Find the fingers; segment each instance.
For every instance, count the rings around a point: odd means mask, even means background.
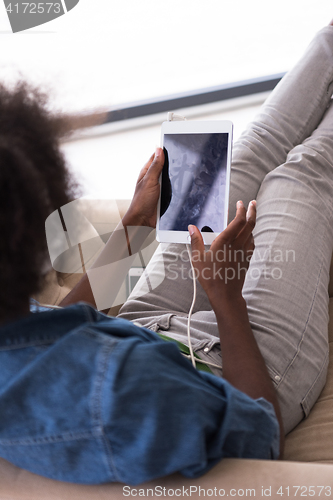
[[[138,183],[143,179],[152,163],[154,159],[155,154],[153,154],[148,161],[141,170],[138,179]]]
[[[255,200],[254,200],[249,203],[248,209],[246,213],[246,222],[243,228],[237,237],[237,245],[241,246],[245,245],[247,241],[251,236],[256,223],[256,204]]]
[[[195,250],[199,255],[203,255],[203,254],[205,250],[203,238],[201,234],[201,233],[197,227],[193,225],[189,225],[188,228],[191,239],[191,244],[192,254]]]
[[[234,241],[235,239],[246,224],[246,210],[244,205],[242,201],[238,201],[236,205],[237,209],[235,218],[230,222],[225,230],[220,234],[218,238],[222,240],[224,243],[228,243]]]
[[[149,166],[148,171],[148,173],[152,180],[158,181],[159,178],[163,168],[164,162],[164,152],[162,148],[158,147],[157,147],[152,161]]]
[[[235,218],[231,221],[227,227],[215,240],[217,245],[225,244],[229,244],[234,243],[238,247],[244,246],[251,235],[256,223],[256,201],[254,200],[249,203],[247,212],[242,201],[237,201],[237,209]]]
[[[149,171],[149,176],[156,181],[158,180],[163,168],[164,162],[164,154],[163,149],[158,147],[153,155],[149,159],[145,166],[141,170],[137,182],[140,182],[146,175]]]
[[[245,257],[247,261],[248,263],[251,259],[255,248],[254,238],[252,232],[250,236],[244,245],[244,246]]]

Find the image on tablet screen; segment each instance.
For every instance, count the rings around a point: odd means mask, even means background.
[[[202,231],[223,232],[224,210],[226,192],[228,133],[186,133],[184,134],[164,134],[164,147],[166,159],[162,175],[162,187],[159,230],[188,231],[188,224],[194,224]]]

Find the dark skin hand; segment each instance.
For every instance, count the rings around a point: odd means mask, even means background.
[[[223,377],[230,382],[233,386],[255,399],[262,397],[273,404],[280,427],[280,459],[283,453],[284,441],[283,425],[276,393],[269,375],[266,366],[255,339],[249,322],[246,303],[242,295],[242,290],[246,273],[254,248],[254,241],[252,233],[256,220],[256,201],[251,202],[247,211],[241,200],[237,205],[236,217],[228,226],[213,242],[209,250],[205,251],[203,239],[199,229],[194,226],[189,226],[189,231],[191,235],[192,261],[199,281],[208,297],[216,316],[220,336],[223,370]]]
[[[122,220],[119,230],[125,228],[127,239],[127,248],[119,248],[119,240],[116,239],[116,235],[111,236],[102,252],[94,264],[98,264],[98,261],[104,261],[103,264],[112,258],[117,261],[117,254],[122,258],[122,256],[130,254],[131,242],[128,236],[127,227],[136,227],[143,226],[152,228],[156,228],[157,208],[157,204],[160,192],[159,178],[161,174],[164,162],[164,153],[162,148],[157,148],[155,153],[150,158],[139,174],[133,198],[131,204]],[[96,308],[96,302],[86,273],[81,280],[63,300],[59,305],[63,307],[83,301]],[[108,309],[102,312],[108,312]]]
[[[155,153],[150,158],[139,174],[133,198],[129,208],[122,221],[124,226],[144,226],[154,228],[156,227],[157,213],[157,205],[160,193],[159,179],[164,163],[164,153],[162,148],[157,148]]]
[[[222,300],[237,300],[241,295],[245,277],[254,248],[254,240],[252,232],[255,226],[256,220],[256,201],[251,201],[247,213],[242,201],[237,202],[237,210],[236,217],[218,237],[213,242],[209,250],[205,252],[202,236],[199,230],[194,226],[189,226],[189,231],[191,235],[193,258],[195,260],[194,266],[198,273],[200,283],[207,294],[209,299],[214,301],[216,297]],[[217,279],[227,273],[227,280]],[[231,279],[234,274],[236,275],[240,274],[239,279]]]
[[[205,252],[203,241],[200,231],[193,225],[189,228],[192,233],[192,254],[197,253],[194,265],[198,271],[200,282],[206,292],[216,316],[221,340],[221,346],[223,354],[223,375],[234,386],[254,399],[263,397],[273,404],[280,424],[281,432],[281,454],[283,449],[283,433],[280,413],[274,389],[264,362],[252,333],[247,314],[246,304],[241,293],[247,268],[254,245],[252,233],[255,223],[256,209],[255,201],[249,209],[246,220],[246,211],[243,204],[239,203],[235,219],[228,226],[214,241],[209,251]],[[157,148],[156,152],[149,160],[140,172],[132,202],[122,221],[123,227],[143,226],[155,228],[156,222],[157,204],[160,192],[159,179],[164,164],[164,154],[162,148]],[[82,300],[96,307],[94,297],[86,274],[78,284],[63,301],[60,305],[65,306]],[[222,271],[227,267],[237,271],[238,264],[243,268],[239,274],[239,278],[226,281],[214,278],[214,266],[222,266]],[[219,251],[224,249],[225,245],[231,245],[232,250],[244,250],[244,258],[239,253],[236,261],[230,259],[220,264],[219,259]],[[111,236],[104,250],[96,262],[108,255],[121,254],[124,250],[119,248],[119,241]],[[131,242],[127,240],[129,247]]]

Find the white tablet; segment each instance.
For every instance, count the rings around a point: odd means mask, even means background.
[[[202,233],[205,244],[210,245],[217,235],[227,227],[228,213],[232,139],[232,121],[171,121],[162,123],[162,138],[161,142],[165,155],[165,162],[160,180],[161,193],[158,205],[156,236],[158,242],[189,243],[188,224],[195,224]]]

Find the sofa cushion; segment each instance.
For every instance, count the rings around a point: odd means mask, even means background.
[[[87,270],[95,259],[110,235],[114,230],[124,215],[130,203],[130,200],[99,200],[79,199],[67,205],[67,211],[65,211],[65,223],[71,223],[71,218],[74,220],[79,219],[82,224],[82,238],[80,252],[75,245],[53,262],[57,270],[52,270],[48,275],[42,292],[34,297],[42,304],[58,305],[63,299],[81,279],[83,275],[82,254],[84,255],[84,265]],[[86,234],[90,227],[93,233],[100,236],[86,241]],[[76,231],[75,239],[80,240],[80,236]],[[72,272],[60,272],[70,268]],[[67,226],[67,230],[72,229]]]
[[[204,497],[264,498],[269,497],[279,499],[291,496],[298,498],[301,494],[315,498],[326,498],[331,497],[329,488],[332,484],[333,470],[333,465],[294,463],[279,461],[235,459],[225,459],[218,463],[215,467],[202,477],[195,479],[189,479],[176,474],[141,485],[130,488],[118,483],[93,486],[71,484],[44,478],[18,468],[0,458],[0,500],[124,500],[124,498],[143,497],[150,498],[189,497],[193,500],[198,500]],[[292,485],[302,485],[298,490],[298,495],[295,495],[296,489]]]
[[[329,311],[330,315],[329,330],[329,336],[330,358],[326,384],[318,400],[309,414],[308,418],[301,422],[286,438],[285,453],[284,458],[287,460],[314,462],[324,462],[333,463],[333,297],[329,302]]]
[[[327,381],[326,385],[308,418],[299,424],[286,438],[285,460],[303,461],[333,462],[333,349],[332,345],[333,339],[333,297],[329,304],[330,310],[330,323],[329,327],[330,343],[330,362]],[[97,202],[93,200],[80,200],[79,208],[101,237],[105,236],[111,232],[124,214],[130,202],[129,200],[118,200],[114,201],[104,200]],[[42,294],[36,297],[41,303],[58,305],[69,292],[82,277],[82,273],[63,273],[52,271],[47,278],[47,282]],[[330,272],[331,280],[329,286],[329,295],[333,296],[333,260]],[[111,309],[109,314],[116,315],[120,307],[119,305]],[[89,254],[89,261],[84,263],[89,267],[95,257]]]

